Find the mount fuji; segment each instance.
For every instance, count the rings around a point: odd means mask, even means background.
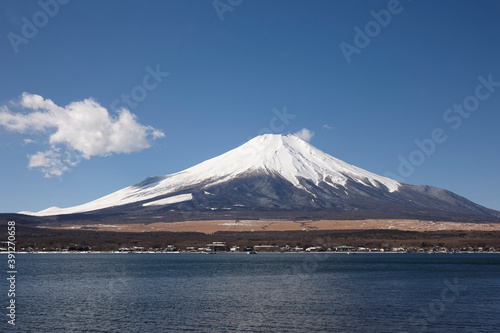
[[[156,218],[173,221],[197,219],[290,218],[320,218],[343,219],[372,218],[406,218],[479,221],[500,219],[500,212],[483,207],[449,191],[429,186],[408,185],[367,171],[330,156],[294,135],[265,134],[257,137],[226,153],[179,172],[170,175],[150,177],[139,183],[125,188],[93,201],[69,208],[52,207],[38,212],[20,212],[24,214],[38,216],[56,216],[60,220],[107,218],[145,220]]]

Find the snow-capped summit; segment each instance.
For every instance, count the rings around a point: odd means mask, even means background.
[[[344,186],[347,179],[353,179],[367,186],[386,186],[391,192],[397,190],[399,183],[391,179],[385,178],[348,164],[329,155],[312,146],[298,137],[290,135],[264,134],[253,139],[235,149],[212,159],[206,161],[186,170],[173,175],[159,185],[168,185],[175,181],[184,184],[193,184],[208,181],[210,185],[236,178],[242,175],[253,173],[266,173],[279,175],[297,187],[302,188],[299,178],[309,179],[316,184],[322,181],[335,185]]]
[[[345,186],[347,180],[352,179],[364,185],[380,187],[381,184],[386,187],[391,192],[396,191],[400,185],[397,181],[384,177],[375,174],[349,164],[331,156],[314,147],[305,141],[293,135],[280,135],[266,134],[257,137],[236,149],[231,152],[234,152],[239,150],[243,153],[243,157],[248,156],[254,170],[262,169],[279,174],[297,187],[301,187],[299,180],[301,178],[312,180],[317,185],[322,181],[330,184],[334,186]]]
[[[37,213],[23,213],[40,216],[68,214],[107,210],[118,212],[132,211],[136,214],[148,214],[162,212],[189,211],[206,212],[221,211],[292,211],[315,210],[338,211],[396,211],[402,209],[406,211],[439,210],[458,210],[463,212],[488,210],[450,192],[430,187],[420,187],[403,184],[391,179],[377,175],[332,157],[294,135],[265,134],[254,138],[233,150],[184,170],[167,176],[150,177],[141,182],[85,204],[68,208],[52,207]],[[461,201],[459,207],[454,207],[457,201]]]

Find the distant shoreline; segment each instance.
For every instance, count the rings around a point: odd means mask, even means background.
[[[20,222],[16,223],[16,251],[44,251],[53,253],[67,251],[72,253],[86,251],[111,253],[125,249],[144,251],[164,251],[169,246],[178,250],[198,250],[213,242],[223,242],[227,244],[226,251],[235,246],[241,251],[261,245],[272,246],[269,250],[275,251],[282,247],[300,247],[304,250],[317,248],[320,252],[336,247],[349,247],[348,251],[355,252],[358,248],[390,250],[394,248],[402,248],[416,252],[419,248],[421,252],[434,251],[439,248],[458,249],[463,252],[472,251],[500,251],[500,226],[492,223],[474,224],[475,228],[484,230],[458,230],[454,228],[465,227],[467,223],[408,220],[378,220],[328,221],[322,220],[310,221],[258,220],[223,220],[218,221],[193,221],[166,223],[138,224],[93,224],[83,228],[73,224],[54,226],[49,224],[39,225]],[[7,240],[7,226],[0,224],[0,237]],[[257,253],[264,250],[256,248]],[[421,227],[428,227],[423,232]]]
[[[440,252],[431,253],[425,252],[394,252],[390,251],[378,252],[358,252],[354,251],[349,253],[345,252],[324,251],[312,252],[301,251],[299,252],[282,252],[276,251],[274,252],[258,252],[258,254],[266,255],[271,254],[305,254],[309,255],[320,254],[336,254],[340,255],[365,254],[369,255],[384,254],[398,254],[402,255],[407,254],[416,254],[425,255],[434,254],[446,255],[455,254],[459,255],[476,254],[500,254],[500,251],[490,252],[486,251],[482,252],[446,252],[448,253]],[[202,252],[189,252],[185,251],[181,252],[131,252],[109,251],[73,251],[69,252],[65,251],[48,251],[28,252],[24,251],[22,252],[14,252],[17,254],[27,254],[31,255],[36,254],[125,254],[163,254],[167,255],[184,254],[192,255],[207,254]],[[218,252],[218,254],[246,254],[246,251],[232,252],[229,251],[225,252]],[[0,255],[9,253],[5,251],[0,251]]]

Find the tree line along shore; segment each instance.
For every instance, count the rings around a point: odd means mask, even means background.
[[[24,249],[55,251],[83,251],[87,250],[98,251],[118,251],[127,248],[141,248],[149,250],[157,249],[163,251],[170,245],[179,250],[185,251],[203,248],[214,242],[224,242],[229,248],[236,247],[241,250],[252,249],[256,246],[268,245],[272,246],[274,250],[288,247],[292,248],[299,247],[304,251],[311,247],[316,251],[326,251],[342,246],[372,250],[391,250],[399,248],[414,252],[429,251],[436,249],[445,249],[449,252],[454,251],[476,252],[481,251],[500,250],[500,231],[466,231],[456,230],[419,232],[418,231],[382,230],[321,230],[299,231],[266,231],[244,232],[217,232],[210,234],[191,232],[116,232],[85,230],[71,230],[49,229],[17,224],[17,250]],[[0,238],[7,240],[7,227],[0,226]]]

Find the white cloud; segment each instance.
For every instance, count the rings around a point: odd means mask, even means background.
[[[305,141],[309,142],[315,134],[314,132],[306,128],[304,128],[299,131],[293,134],[294,135],[300,138]]]
[[[39,167],[44,173],[46,177],[57,176],[61,176],[68,168],[61,159],[61,155],[56,148],[55,149],[42,152],[38,152],[32,155],[28,155],[29,159],[28,168],[34,168]]]
[[[322,128],[329,129],[330,130],[335,128],[327,124],[324,124],[322,127]]]
[[[90,98],[82,101],[75,101],[64,107],[58,106],[50,100],[38,95],[23,93],[20,101],[17,106],[31,111],[26,113],[12,112],[5,106],[0,107],[0,124],[13,132],[28,133],[36,132],[48,135],[49,150],[29,155],[29,168],[40,167],[47,177],[61,175],[68,170],[68,166],[75,166],[82,159],[89,159],[93,156],[108,156],[113,154],[137,152],[150,147],[152,140],[165,136],[163,132],[150,126],[145,126],[137,122],[136,116],[126,109],[119,110],[116,115],[112,115],[96,101]],[[26,139],[24,143],[29,143],[31,139]]]
[[[24,144],[25,145],[32,143],[37,143],[36,140],[35,140],[28,138],[26,140],[25,138],[23,142]]]

